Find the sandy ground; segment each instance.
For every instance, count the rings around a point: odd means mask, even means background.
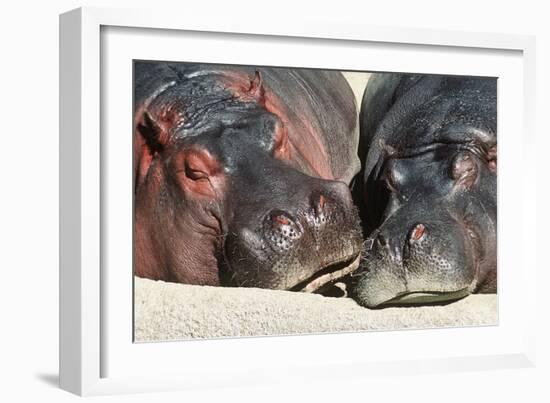
[[[136,278],[135,285],[135,341],[155,341],[200,338],[275,335],[351,331],[460,326],[493,325],[497,323],[497,295],[475,295],[445,306],[402,308],[392,308],[373,310],[361,307],[350,298],[331,298],[313,294],[245,288],[228,288],[197,286],[159,282]],[[343,72],[355,94],[357,105],[361,104],[362,95],[370,73]]]
[[[358,108],[360,107],[363,94],[365,88],[371,73],[346,72],[343,72],[343,74],[348,81],[354,93],[356,100],[356,104]]]
[[[407,308],[391,308],[371,310],[360,306],[349,298],[331,298],[315,294],[248,288],[230,288],[198,286],[159,282],[136,278],[135,285],[135,338],[136,342],[203,338],[294,334],[351,331],[380,330],[461,326],[497,325],[497,295],[473,295],[445,306],[431,306]]]

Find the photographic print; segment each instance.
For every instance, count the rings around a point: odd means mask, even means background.
[[[491,325],[497,324],[497,78],[346,71],[280,67],[224,65],[135,60],[133,82],[133,141],[134,209],[134,340],[138,342],[252,336]]]

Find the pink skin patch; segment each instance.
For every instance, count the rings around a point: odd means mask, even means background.
[[[274,157],[281,160],[290,160],[291,158],[289,139],[288,132],[282,124],[278,124],[275,130],[275,144],[273,154]]]
[[[329,165],[325,162],[329,160],[324,146],[320,140],[320,136],[309,123],[309,119],[302,116],[298,115],[298,122],[295,124],[288,119],[284,108],[270,91],[266,91],[265,100],[265,104],[266,110],[278,116],[281,120],[288,136],[287,145],[288,151],[286,155],[290,161],[297,157],[304,162],[313,172],[317,176],[324,179],[335,179]],[[277,152],[274,157],[282,157]]]
[[[260,75],[257,71],[253,79],[246,75],[237,73],[226,75],[224,83],[236,96],[246,101],[256,101],[269,112],[277,116],[282,121],[282,127],[277,127],[276,132],[274,154],[275,158],[284,160],[301,161],[317,176],[324,179],[334,179],[331,167],[326,163],[329,159],[326,149],[320,139],[320,135],[312,126],[309,119],[305,116],[301,116],[298,111],[293,111],[297,117],[296,122],[290,121],[286,108],[280,101],[275,94],[262,84]]]

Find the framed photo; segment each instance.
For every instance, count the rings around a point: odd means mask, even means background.
[[[340,379],[384,373],[392,374],[531,366],[534,358],[534,310],[536,273],[534,244],[526,236],[534,231],[534,177],[523,176],[515,167],[530,157],[533,147],[534,39],[526,36],[386,28],[291,20],[284,26],[268,22],[190,19],[184,23],[170,13],[83,8],[60,16],[60,384],[63,389],[82,395],[197,388],[289,381],[296,376],[311,379]],[[419,127],[445,127],[444,134],[410,142]],[[457,205],[468,200],[467,219],[455,220]],[[433,195],[452,192],[459,194],[449,206]],[[399,238],[404,240],[397,257],[387,245]],[[387,195],[375,203],[371,197],[383,183]],[[356,204],[368,193],[367,213]],[[403,185],[404,172],[415,184],[408,188]],[[401,235],[387,235],[391,221]],[[429,108],[418,100],[430,92]],[[499,136],[497,178],[496,129]],[[405,289],[398,283],[406,271]],[[426,250],[450,251],[427,255]]]

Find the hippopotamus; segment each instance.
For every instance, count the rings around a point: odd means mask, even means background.
[[[343,75],[334,71],[139,61],[134,61],[134,214],[134,275],[151,279],[198,285],[253,287],[288,290],[312,291],[350,271],[358,260],[363,242],[359,218],[348,185],[361,167],[356,151],[359,139],[358,114],[353,94]]]
[[[495,293],[497,284],[497,165],[496,78],[379,73],[371,76],[363,96],[360,120],[361,129],[359,151],[363,168],[354,184],[354,194],[358,201],[366,235],[366,256],[360,267],[352,276],[351,294],[362,305],[371,307],[450,302],[472,293]]]

